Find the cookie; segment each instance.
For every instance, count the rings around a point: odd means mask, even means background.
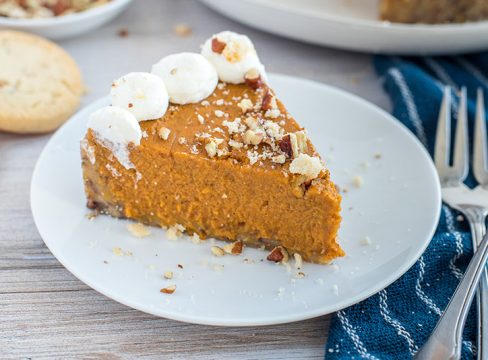
[[[61,48],[50,41],[34,35],[15,31],[0,31],[0,131],[5,131],[19,133],[43,133],[52,131],[58,127],[70,117],[78,107],[84,88],[81,73],[75,61]]]

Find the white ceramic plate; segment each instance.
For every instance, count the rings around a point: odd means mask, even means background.
[[[378,20],[378,0],[237,0],[233,1],[221,0],[201,0],[223,14],[235,20],[272,33],[316,44],[367,52],[404,54],[409,55],[436,54],[451,54],[478,51],[488,48],[488,21],[474,23],[433,25],[413,24],[415,25],[391,23]]]
[[[42,36],[57,40],[76,36],[94,29],[111,20],[123,11],[129,4],[133,0],[113,0],[107,4],[82,12],[69,15],[50,18],[36,19],[16,19],[0,17],[0,29],[5,28],[16,30],[28,31],[36,34]]]
[[[87,117],[90,112],[108,103],[108,99],[101,99],[78,113],[55,134],[44,149],[34,170],[31,189],[31,204],[35,222],[45,243],[61,263],[78,278],[96,290],[115,300],[139,310],[160,316],[193,323],[220,325],[261,325],[291,322],[330,313],[356,303],[381,290],[400,276],[413,264],[427,246],[437,224],[441,203],[438,179],[429,156],[414,136],[387,113],[362,99],[325,85],[287,76],[273,75],[270,80],[278,95],[309,132],[310,137],[326,161],[335,181],[343,188],[349,188],[343,199],[343,221],[340,232],[340,241],[348,255],[329,265],[304,264],[303,271],[307,276],[295,280],[296,270],[265,261],[267,252],[247,247],[241,256],[213,257],[210,252],[211,240],[195,245],[186,237],[175,241],[167,240],[163,230],[152,228],[150,236],[142,239],[131,236],[125,226],[130,222],[101,215],[92,220],[87,220],[80,165],[79,141],[84,135]],[[171,295],[160,294],[159,289],[170,284],[177,284],[177,291]],[[116,256],[111,250],[115,247],[132,252],[133,256]],[[362,176],[365,184],[357,190],[351,183],[356,175]],[[167,270],[174,271],[174,280],[163,280],[162,273]],[[370,246],[362,243],[367,235],[371,240]],[[244,259],[249,259],[255,263],[244,263]]]

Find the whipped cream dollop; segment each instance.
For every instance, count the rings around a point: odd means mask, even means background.
[[[95,135],[102,145],[109,149],[121,164],[127,169],[135,167],[130,160],[128,147],[129,143],[134,143],[134,145],[139,145],[142,137],[142,132],[139,124],[135,116],[129,111],[119,107],[113,106],[106,106],[92,113],[89,117],[87,126],[95,133]]]
[[[152,73],[160,77],[164,82],[169,95],[169,98],[172,103],[181,104],[195,103],[204,99],[213,93],[218,82],[218,76],[217,72],[210,62],[200,54],[187,52],[174,54],[164,57],[157,63],[152,66]]]
[[[158,119],[164,115],[168,107],[169,99],[166,87],[162,79],[154,74],[142,72],[132,72],[114,81],[110,92],[112,105],[129,111],[139,121]]]
[[[205,42],[202,48],[201,53],[215,68],[221,81],[237,84],[245,82],[245,74],[254,69],[259,72],[263,81],[266,82],[266,78],[264,66],[259,59],[253,44],[247,36],[228,31],[224,31],[214,35]]]

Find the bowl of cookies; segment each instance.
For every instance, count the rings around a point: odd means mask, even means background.
[[[53,39],[61,39],[76,36],[94,29],[111,20],[123,11],[129,4],[133,0],[0,0],[0,28],[27,31],[46,37]]]

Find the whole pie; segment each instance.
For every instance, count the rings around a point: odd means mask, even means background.
[[[327,169],[304,130],[288,112],[269,85],[264,69],[248,37],[230,32],[223,32],[210,37],[203,46],[201,54],[185,53],[169,55],[153,66],[151,73],[130,73],[115,81],[111,91],[112,104],[93,113],[88,122],[88,130],[81,144],[83,176],[88,207],[101,213],[169,229],[172,234],[184,232],[202,239],[210,237],[250,246],[272,250],[267,259],[278,262],[295,253],[309,262],[326,263],[345,254],[337,242],[337,234],[341,220],[340,197]]]

